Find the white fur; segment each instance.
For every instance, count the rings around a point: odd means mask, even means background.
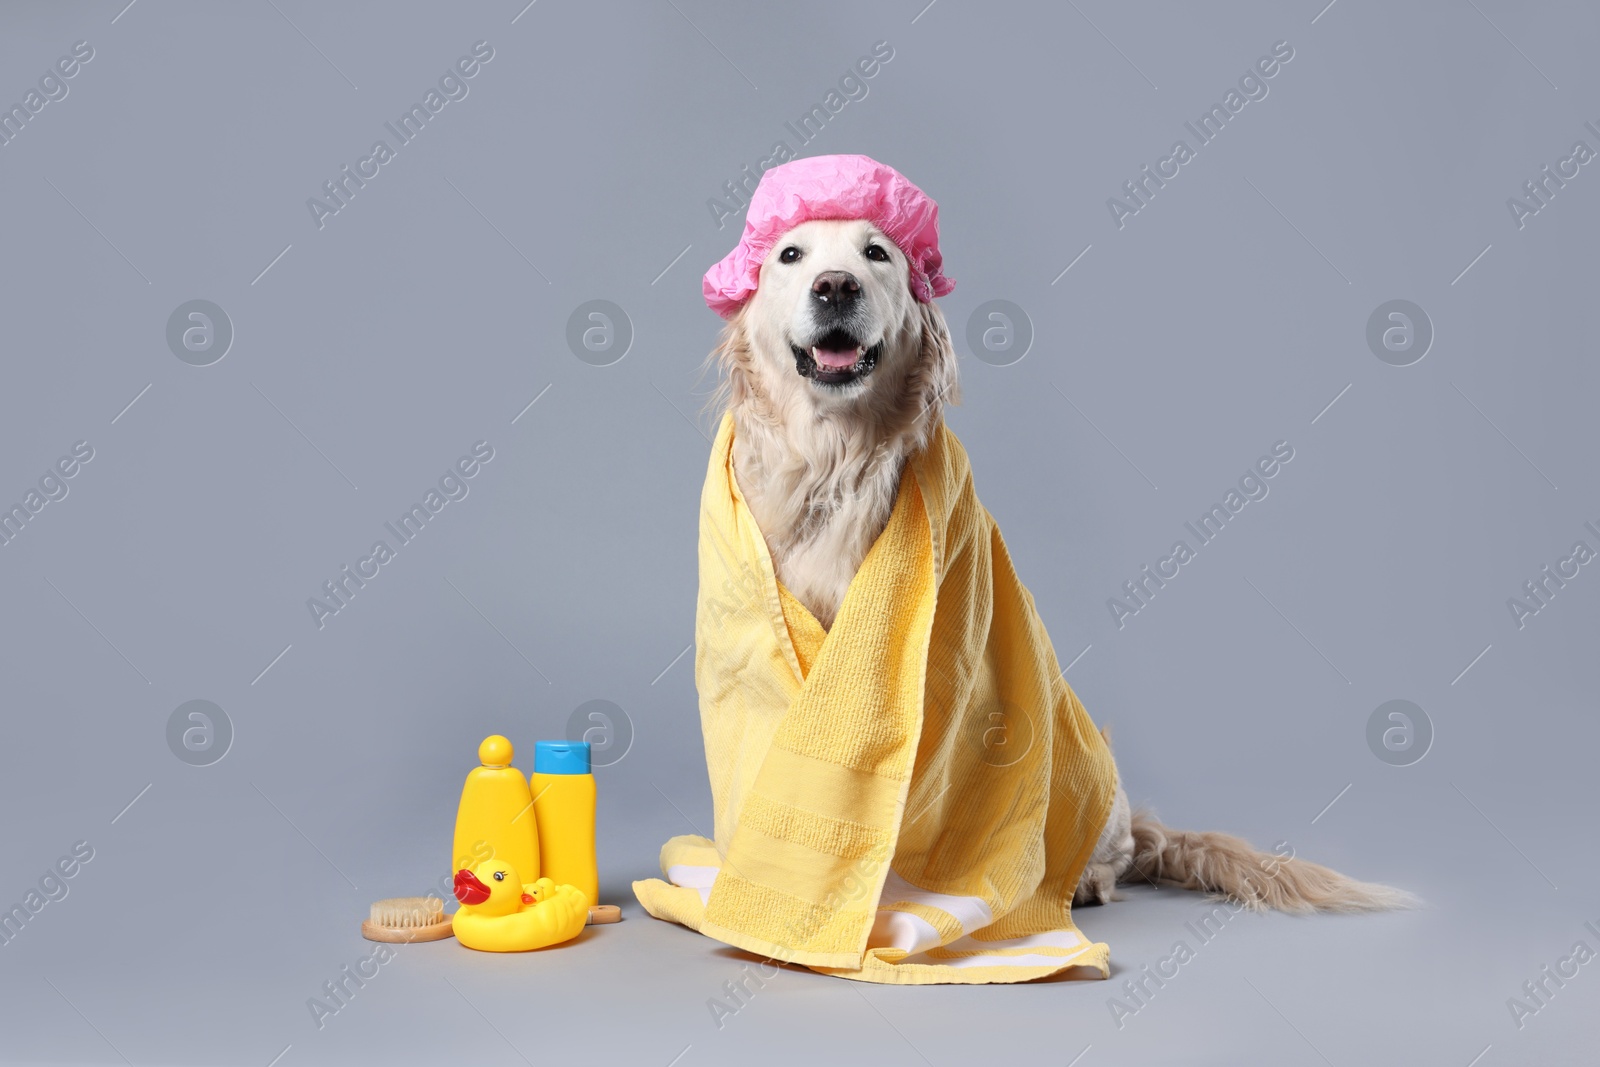
[[[730,323],[717,350],[726,373],[725,396],[735,421],[734,470],[739,487],[766,539],[779,578],[825,627],[830,627],[850,581],[890,515],[906,458],[924,444],[955,389],[956,360],[942,314],[935,306],[917,303],[910,292],[906,257],[868,221],[829,221],[803,222],[780,241],[762,265],[757,293]],[[883,345],[875,369],[863,379],[842,387],[821,386],[798,375],[790,345],[807,347],[817,328],[812,318],[811,283],[820,273],[845,270],[860,280],[862,321],[858,333],[864,346]],[[874,263],[862,251],[873,243],[889,252],[890,262]],[[784,248],[801,248],[804,258],[792,265],[780,261]]]

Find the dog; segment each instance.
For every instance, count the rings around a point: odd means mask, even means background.
[[[761,261],[755,292],[729,319],[707,362],[721,377],[710,406],[730,411],[734,424],[733,466],[736,480],[767,545],[778,578],[826,630],[831,628],[852,578],[888,521],[908,459],[926,445],[948,406],[959,401],[958,360],[943,313],[931,299],[918,300],[912,292],[912,268],[904,252],[874,223],[865,219],[811,219],[789,229]],[[1149,812],[1132,810],[1120,779],[1110,813],[1074,895],[1075,904],[1112,902],[1118,885],[1140,881],[1208,892],[1251,909],[1293,912],[1357,912],[1413,906],[1416,899],[1396,888],[1360,882],[1308,861],[1259,851],[1243,840],[1223,833],[1180,831],[1164,826]]]

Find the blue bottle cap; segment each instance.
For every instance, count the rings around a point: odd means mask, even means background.
[[[534,773],[586,775],[591,773],[590,742],[553,741],[535,741]]]

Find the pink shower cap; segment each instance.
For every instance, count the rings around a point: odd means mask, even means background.
[[[773,247],[790,230],[802,222],[823,219],[865,219],[877,225],[909,259],[911,292],[922,303],[952,292],[955,282],[942,273],[942,258],[938,246],[937,203],[895,170],[864,155],[827,155],[798,159],[765,171],[749,203],[743,235],[737,247],[705,274],[702,288],[709,307],[725,319],[731,318],[756,290],[760,266]]]

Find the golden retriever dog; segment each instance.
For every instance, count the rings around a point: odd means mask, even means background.
[[[861,219],[804,221],[787,232],[761,263],[756,291],[728,322],[709,360],[723,378],[712,405],[727,407],[735,423],[734,474],[769,549],[778,578],[824,627],[830,629],[853,576],[888,520],[908,457],[924,446],[958,392],[957,357],[940,307],[913,297],[906,256],[875,224]],[[1171,830],[1146,813],[1133,811],[1120,784],[1106,825],[1075,894],[1075,903],[1105,903],[1116,899],[1116,884],[1140,881],[1206,891],[1251,908],[1303,912],[1368,911],[1410,906],[1415,899],[1400,890],[1361,882],[1292,856],[1259,851],[1241,839],[1221,833]]]

